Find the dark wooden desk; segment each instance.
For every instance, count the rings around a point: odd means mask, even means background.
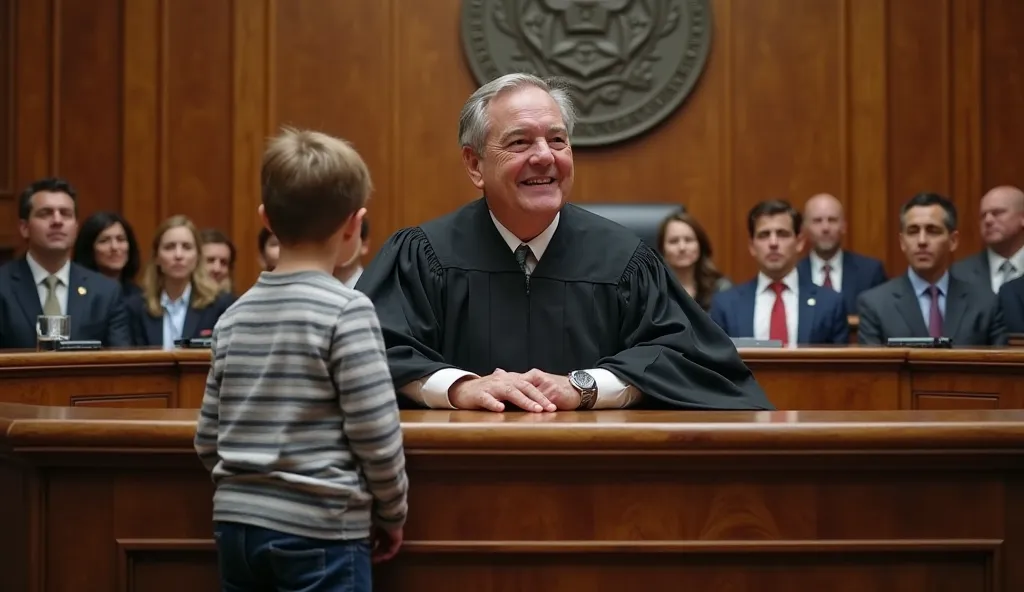
[[[638,412],[570,413],[541,415],[430,411],[403,414],[411,492],[407,541],[398,558],[376,570],[376,590],[413,592],[442,589],[474,591],[583,592],[667,590],[969,592],[1024,591],[1024,411],[693,413]],[[0,405],[0,569],[10,590],[31,592],[134,591],[217,591],[216,551],[211,540],[211,482],[191,450],[194,410],[100,409]]]
[[[825,348],[765,349],[741,350],[743,357],[778,408],[791,410],[975,409],[1024,408],[1024,349],[927,350],[847,347]],[[0,402],[69,406],[199,408],[209,367],[209,350],[126,350],[79,353],[0,353]]]

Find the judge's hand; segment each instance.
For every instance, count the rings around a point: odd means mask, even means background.
[[[541,391],[522,374],[506,372],[498,368],[491,375],[472,379],[462,379],[449,388],[449,402],[458,409],[471,410],[487,410],[501,413],[505,409],[504,400],[526,411],[534,412],[555,411],[557,407],[543,395]]]
[[[533,369],[522,376],[541,391],[543,395],[554,404],[557,409],[563,411],[575,410],[579,407],[581,400],[580,393],[570,384],[568,376],[550,374],[537,369]]]

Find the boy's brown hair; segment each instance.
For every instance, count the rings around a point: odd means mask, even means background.
[[[281,243],[323,242],[338,230],[350,216],[364,206],[372,190],[372,183],[368,169],[360,155],[347,141],[319,132],[285,127],[279,135],[271,140],[263,156],[261,172],[262,200],[266,217],[274,233]]]

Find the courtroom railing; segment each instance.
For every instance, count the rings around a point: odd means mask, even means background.
[[[410,514],[404,547],[395,561],[377,567],[375,589],[383,591],[484,590],[587,592],[619,590],[829,590],[835,592],[898,589],[902,592],[1015,592],[1024,588],[1024,411],[911,412],[632,412],[515,414],[432,411],[402,413],[410,483]],[[193,412],[186,410],[54,408],[0,404],[0,571],[11,590],[34,592],[218,590],[216,554],[211,531],[211,480],[192,452]]]
[[[741,349],[741,355],[778,408],[792,410],[955,409],[1024,408],[1024,348],[939,350],[859,347],[783,348],[779,349]],[[0,401],[48,405],[124,407],[199,408],[209,368],[209,350],[125,350],[92,352],[0,353]]]

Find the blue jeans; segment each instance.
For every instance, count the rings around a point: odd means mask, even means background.
[[[249,525],[217,521],[214,533],[217,547],[223,592],[372,592],[370,546],[367,540],[324,540],[292,535]]]

